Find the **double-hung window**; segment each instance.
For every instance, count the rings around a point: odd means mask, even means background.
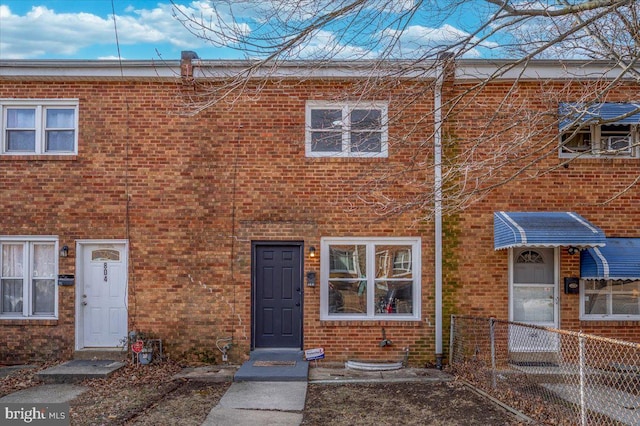
[[[14,100],[0,99],[0,107],[2,115],[2,131],[0,135],[1,155],[77,155],[78,135],[78,100]]]
[[[56,287],[57,267],[57,241],[55,237],[28,238],[20,237],[0,237],[0,318],[57,318],[57,291]]]
[[[343,104],[313,101],[308,101],[306,107],[306,157],[388,157],[387,105],[382,103],[363,103]]]
[[[420,320],[421,271],[420,238],[322,238],[321,246],[321,320]]]

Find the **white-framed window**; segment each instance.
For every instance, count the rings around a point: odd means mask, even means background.
[[[58,242],[56,237],[0,237],[0,319],[24,319],[28,318],[55,319],[58,314],[57,278],[58,266]]]
[[[564,157],[585,156],[592,157],[596,156],[601,157],[638,157],[638,126],[627,124],[608,124],[606,125],[586,125],[582,128],[571,128],[567,130],[560,135],[560,156]]]
[[[582,280],[580,287],[581,300],[580,315],[581,320],[610,320],[614,321],[629,320],[640,321],[640,280],[617,280],[602,279],[598,280]]]
[[[78,151],[78,109],[79,103],[77,99],[44,100],[30,100],[0,99],[0,109],[2,117],[0,139],[0,154],[5,155],[76,155]]]
[[[336,103],[316,101],[307,101],[306,106],[306,157],[388,157],[387,103],[362,102],[356,103]]]
[[[321,276],[321,320],[420,320],[421,296],[421,239],[416,237],[398,238],[361,238],[338,237],[321,239],[321,256],[320,260]]]

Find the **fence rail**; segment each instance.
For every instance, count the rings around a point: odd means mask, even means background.
[[[541,423],[559,425],[640,425],[640,344],[633,343],[586,334],[488,318],[453,315],[451,319],[450,354],[449,367],[453,373],[468,381],[503,402],[515,408]]]

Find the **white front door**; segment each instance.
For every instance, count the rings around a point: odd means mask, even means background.
[[[553,248],[528,248],[512,249],[510,264],[510,321],[525,323],[543,327],[558,328],[558,291],[557,250]],[[514,351],[535,352],[558,351],[558,338],[557,334],[543,330],[512,325],[510,329],[510,350]]]
[[[80,244],[82,278],[79,293],[79,306],[81,321],[78,338],[80,347],[115,347],[122,344],[122,340],[127,334],[127,257],[125,244]]]

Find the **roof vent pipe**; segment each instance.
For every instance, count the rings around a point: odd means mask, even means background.
[[[193,79],[193,67],[192,60],[199,58],[196,52],[192,51],[181,51],[181,77],[185,79]]]

